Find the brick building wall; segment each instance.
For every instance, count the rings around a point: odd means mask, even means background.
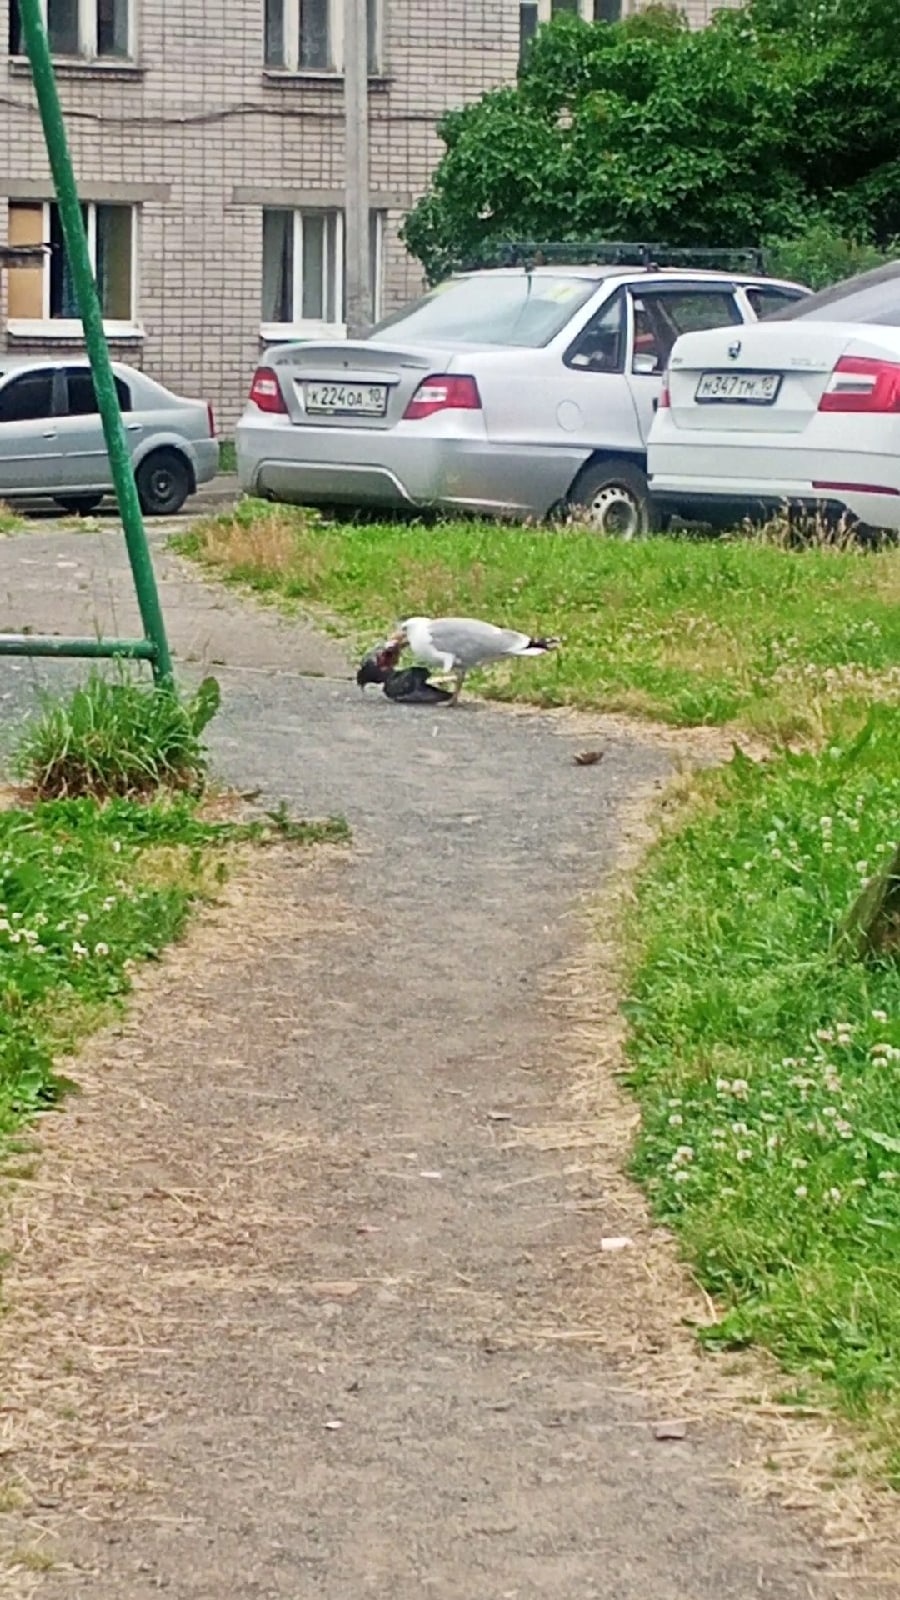
[[[283,220],[285,212],[338,213],[342,207],[343,159],[342,87],[338,71],[266,66],[266,7],[285,7],[288,24],[296,21],[296,0],[131,0],[129,41],[110,44],[110,17],[123,18],[125,0],[71,0],[84,58],[58,57],[57,73],[82,198],[92,206],[91,222],[116,315],[109,325],[112,350],[178,391],[212,399],[225,434],[238,416],[262,342],[263,207],[278,213],[293,242],[293,258],[316,262],[312,224]],[[372,206],[382,217],[381,299],[385,310],[418,290],[420,270],[405,254],[396,234],[406,209],[423,190],[442,149],[434,128],[441,113],[515,77],[519,48],[518,0],[382,0],[381,53],[370,89]],[[0,0],[0,242],[30,242],[52,231],[52,186],[27,63],[20,58],[10,0]],[[66,285],[46,267],[43,280],[6,277],[0,309],[0,346],[25,353],[77,347],[78,330],[69,317]],[[303,314],[308,290],[299,266],[285,267],[267,269],[273,296],[289,291]],[[701,26],[715,8],[714,0],[687,0],[691,20]],[[121,240],[133,224],[132,261]],[[336,30],[342,0],[331,0]]]

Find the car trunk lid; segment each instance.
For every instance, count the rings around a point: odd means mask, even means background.
[[[267,351],[264,364],[273,373],[289,417],[294,424],[338,429],[349,427],[384,431],[397,425],[426,377],[452,370],[452,354],[446,350],[407,347],[361,341],[347,341],[339,344],[311,343]]]
[[[684,336],[673,350],[668,377],[668,400],[673,426],[686,431],[801,433],[813,418],[839,358],[851,340],[851,331],[836,325],[797,322],[724,328]]]

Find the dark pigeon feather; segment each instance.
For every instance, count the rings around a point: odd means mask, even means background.
[[[406,704],[427,705],[448,703],[452,698],[452,692],[428,681],[428,668],[416,666],[401,671],[390,670],[384,679],[383,688],[385,695],[392,700]]]

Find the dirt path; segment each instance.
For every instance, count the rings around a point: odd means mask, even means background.
[[[4,1460],[9,1523],[2,1593],[50,1599],[309,1600],[538,1600],[830,1600],[877,1591],[843,1578],[844,1557],[813,1546],[785,1513],[738,1496],[731,1467],[747,1446],[741,1434],[697,1412],[697,1386],[676,1398],[670,1374],[634,1393],[635,1367],[665,1349],[674,1269],[615,1168],[623,1122],[603,1124],[609,1086],[573,1106],[570,1067],[597,1069],[596,1008],[577,970],[585,940],[577,899],[612,864],[624,816],[667,775],[667,754],[606,724],[604,763],[581,770],[570,759],[585,737],[560,721],[471,705],[454,714],[405,710],[356,694],[337,646],[217,594],[162,557],[172,633],[182,657],[217,659],[226,697],[215,753],[227,777],[308,814],[344,812],[355,831],[352,852],[268,857],[140,991],[126,1027],[90,1051],[83,1098],[42,1124],[42,1160],[14,1196],[5,1344]],[[99,583],[124,627],[129,603],[113,536],[37,534],[0,544],[0,625],[89,626]],[[27,700],[35,674],[0,665],[7,708]],[[686,1437],[660,1442],[652,1424],[687,1415]],[[603,1238],[632,1236],[630,1250],[603,1252]]]

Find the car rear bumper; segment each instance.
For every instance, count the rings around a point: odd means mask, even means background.
[[[195,462],[195,475],[197,485],[205,484],[212,481],[217,475],[219,470],[220,456],[219,444],[217,439],[211,439],[194,442],[193,447]]]
[[[859,485],[834,482],[787,481],[780,483],[742,479],[705,479],[701,486],[696,478],[657,473],[650,477],[650,490],[654,505],[661,515],[708,522],[720,527],[733,525],[747,519],[760,522],[789,508],[794,511],[821,512],[833,519],[848,513],[855,519],[876,529],[900,530],[900,494],[888,489],[883,493],[867,492]]]
[[[424,426],[399,426],[390,431],[298,428],[294,426],[258,426],[254,421],[241,421],[235,431],[239,484],[246,493],[298,503],[407,508],[446,507],[489,514],[542,517],[562,498],[589,452],[579,447],[564,448],[499,445],[481,437],[427,433]]]

